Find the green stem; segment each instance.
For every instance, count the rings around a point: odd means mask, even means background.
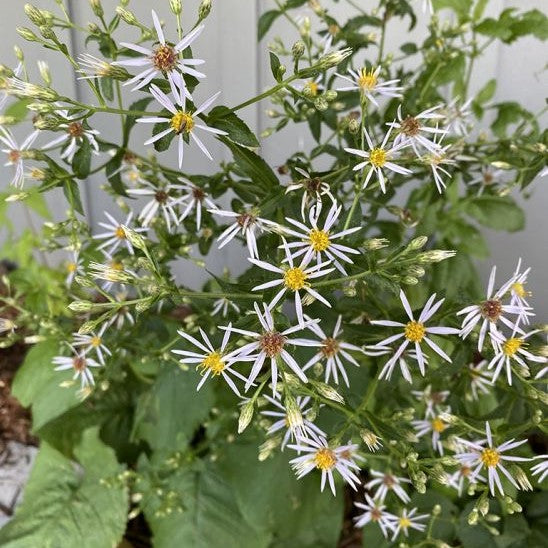
[[[329,287],[327,286],[342,284],[352,280],[360,279],[370,274],[371,274],[371,270],[367,270],[360,273],[354,275],[322,281],[315,283],[313,287],[315,288],[320,287]]]

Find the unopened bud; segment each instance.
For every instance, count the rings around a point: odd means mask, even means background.
[[[145,240],[139,233],[132,229],[124,225],[120,225],[127,239],[131,245],[141,250],[146,250],[146,244]]]
[[[360,436],[371,452],[376,452],[381,446],[382,448],[381,438],[371,431],[367,429],[361,429],[360,432]]]
[[[416,251],[422,249],[426,244],[428,240],[427,236],[421,236],[414,238],[407,246],[406,250],[411,251]]]
[[[407,285],[417,285],[419,281],[418,279],[412,276],[404,276],[401,281],[402,284]]]
[[[120,6],[117,6],[115,11],[120,18],[129,25],[138,26],[138,22],[134,14],[128,10]]]
[[[441,466],[437,465],[430,470],[430,477],[439,483],[443,485],[447,485],[448,483],[448,477],[445,471]]]
[[[27,16],[34,24],[38,26],[45,25],[47,21],[43,14],[39,9],[34,6],[30,4],[25,4],[24,9]]]
[[[17,59],[22,62],[24,59],[24,54],[22,50],[18,45],[14,46],[14,53]]]
[[[47,25],[43,25],[39,27],[39,29],[40,33],[44,39],[49,40],[56,42],[58,42],[58,39],[52,27],[51,27]]]
[[[475,525],[478,523],[479,515],[478,511],[475,507],[470,513],[468,516],[467,520],[469,525]]]
[[[389,244],[389,240],[384,238],[372,238],[374,239],[369,239],[364,242],[364,248],[369,251],[371,251],[381,249],[388,246]]]
[[[51,74],[47,62],[43,61],[38,61],[38,66],[40,74],[47,86],[50,86],[52,82],[51,78]]]
[[[489,501],[486,496],[481,496],[476,505],[477,510],[481,513],[482,517],[488,514],[489,510]]]
[[[90,4],[93,12],[97,17],[103,17],[104,13],[104,11],[100,0],[90,0]]]
[[[90,333],[95,329],[98,323],[98,320],[91,320],[82,324],[78,330],[78,334],[83,335]]]
[[[299,40],[300,41],[295,42],[292,48],[292,54],[294,58],[296,60],[302,57],[305,51],[305,45],[303,41]]]
[[[241,434],[247,427],[250,423],[252,419],[254,412],[254,400],[250,400],[244,404],[241,409],[239,418],[238,423],[238,433]]]
[[[287,423],[289,427],[292,431],[299,430],[303,425],[303,418],[299,407],[296,400],[289,391],[285,391],[284,404],[286,412],[286,417]]]
[[[325,70],[338,65],[345,59],[351,55],[352,51],[350,48],[345,48],[338,51],[328,53],[320,58],[317,65],[319,69]]]
[[[349,120],[348,125],[348,131],[352,134],[354,135],[360,132],[360,123],[357,119],[353,118]]]
[[[93,303],[89,301],[85,301],[81,300],[82,301],[74,301],[68,305],[69,309],[75,312],[85,312],[90,311],[93,307]]]
[[[337,91],[333,90],[328,90],[324,93],[324,97],[326,101],[331,102],[338,98],[336,97],[338,96]]]
[[[425,274],[425,269],[422,267],[417,265],[413,265],[408,268],[407,273],[408,274],[415,277],[419,278],[424,276]]]
[[[208,17],[211,11],[212,4],[212,0],[202,0],[199,7],[198,12],[199,20],[202,20]]]
[[[169,4],[171,10],[173,14],[177,16],[181,14],[182,12],[182,4],[181,0],[170,0]]]
[[[39,40],[38,36],[31,30],[29,28],[25,27],[17,27],[16,31],[22,38],[28,41],[34,42]]]
[[[442,509],[440,505],[436,503],[432,509],[432,515],[437,516],[439,516],[441,513]]]
[[[344,400],[343,396],[338,393],[334,388],[327,384],[319,381],[309,380],[310,382],[315,388],[320,395],[330,400],[340,403],[344,404]]]
[[[328,109],[329,105],[327,101],[322,97],[319,97],[314,100],[314,105],[317,110],[321,112],[322,112]]]
[[[456,255],[456,250],[433,250],[424,252],[418,255],[417,259],[420,264],[438,263],[444,260],[452,257]]]
[[[527,476],[523,470],[519,466],[514,464],[510,466],[510,474],[517,482],[520,488],[524,490],[529,491],[533,489],[533,488]]]

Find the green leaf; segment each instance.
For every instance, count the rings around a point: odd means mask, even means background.
[[[153,143],[154,149],[159,152],[164,152],[170,147],[171,143],[175,136],[175,132],[171,131]],[[154,124],[152,134],[154,136],[169,128],[165,122],[160,123]]]
[[[64,194],[68,201],[71,207],[76,211],[82,215],[84,215],[83,205],[82,204],[78,185],[76,181],[70,180],[65,180],[63,184],[63,190]]]
[[[91,162],[91,146],[88,140],[84,138],[79,148],[74,155],[72,162],[72,168],[77,178],[81,179],[85,179],[89,175]]]
[[[495,93],[496,89],[496,79],[490,79],[477,94],[475,98],[475,102],[479,104],[483,104],[491,100]]]
[[[162,370],[151,389],[145,392],[140,396],[136,407],[133,434],[139,438],[147,441],[153,449],[182,449],[188,444],[199,425],[208,417],[214,402],[212,384],[216,379],[211,379],[197,392],[196,387],[201,378],[194,370],[184,371],[170,364]]]
[[[444,9],[445,8],[453,10],[458,16],[459,20],[461,23],[468,20],[472,5],[472,0],[433,0],[433,4],[436,10]]]
[[[270,10],[263,13],[260,17],[258,21],[258,41],[262,40],[276,19],[283,13],[278,10]]]
[[[283,78],[283,74],[281,70],[281,63],[278,57],[274,52],[270,51],[269,53],[270,65],[271,71],[276,81],[281,82]]]
[[[221,136],[221,141],[231,150],[234,160],[243,173],[250,178],[255,183],[265,190],[280,184],[273,171],[265,161],[255,153]]]
[[[217,106],[210,111],[207,117],[207,123],[211,126],[227,132],[227,137],[232,141],[243,146],[254,148],[260,146],[254,134],[245,123],[233,112],[228,108],[224,106]]]
[[[525,216],[523,211],[510,197],[490,196],[479,196],[464,204],[464,209],[467,214],[474,218],[483,225],[498,230],[505,230],[511,232],[523,229],[525,222]]]
[[[30,195],[25,199],[25,203],[40,216],[47,220],[51,220],[51,215],[50,211],[43,194],[40,192],[38,187],[33,187],[28,191]]]
[[[109,101],[113,101],[114,97],[113,79],[108,77],[104,77],[98,79],[100,83],[101,90],[105,98]]]
[[[106,164],[105,168],[105,172],[107,179],[115,193],[123,196],[127,196],[126,190],[121,178],[120,170],[122,162],[124,155],[124,149],[119,149],[110,161]]]
[[[481,17],[483,14],[489,0],[477,0],[477,2],[474,8],[472,17],[474,21],[478,21]]]
[[[520,104],[516,102],[505,102],[494,105],[498,112],[497,116],[491,127],[494,133],[499,137],[503,137],[506,135],[508,126],[511,124],[520,122],[523,119],[529,116],[529,114],[526,110],[522,108]]]
[[[20,99],[16,101],[9,106],[3,114],[7,117],[13,117],[17,123],[25,119],[28,112],[28,106],[33,100],[29,98],[27,99]]]
[[[71,378],[73,374],[69,371],[65,372],[56,372],[52,363],[53,357],[59,354],[59,346],[58,341],[48,340],[32,347],[27,354],[23,363],[17,372],[12,387],[12,394],[26,407],[31,406],[33,417],[33,429],[37,430],[42,426],[71,408],[79,404],[74,389],[60,388],[60,383]]]
[[[90,429],[83,433],[82,442],[75,450],[75,456],[82,468],[76,467],[74,463],[46,443],[42,444],[29,480],[24,492],[23,502],[16,512],[15,518],[0,530],[0,544],[5,548],[26,548],[39,547],[71,548],[78,546],[89,548],[102,548],[116,546],[123,536],[128,510],[128,493],[124,486],[117,484],[110,486],[103,484],[102,480],[113,478],[122,471],[112,451],[99,440],[97,429]]]
[[[123,131],[123,146],[126,147],[129,141],[129,136],[131,131],[140,115],[131,116],[127,115],[125,119]],[[129,110],[139,112],[145,112],[148,105],[151,101],[153,97],[146,97],[133,103],[129,106]]]

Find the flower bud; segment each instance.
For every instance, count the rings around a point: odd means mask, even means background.
[[[334,388],[327,384],[322,382],[309,379],[309,381],[315,388],[320,395],[330,400],[340,403],[344,404],[344,400],[343,396],[338,393]]]
[[[448,483],[448,478],[447,474],[441,466],[437,465],[430,470],[430,477],[442,485],[447,485]]]
[[[39,39],[35,33],[33,31],[26,27],[17,27],[16,30],[19,35],[24,39],[32,42],[39,41]]]
[[[68,305],[69,309],[75,312],[86,312],[92,310],[93,306],[94,306],[92,302],[88,301],[84,301],[83,300],[79,301],[74,301]]]
[[[59,121],[57,117],[46,117],[38,116],[33,122],[34,128],[42,130],[53,130],[58,129]]]
[[[470,513],[468,516],[467,520],[469,525],[475,525],[478,523],[479,515],[478,511],[475,507]]]
[[[438,263],[448,258],[450,258],[456,255],[456,250],[430,250],[422,253],[418,255],[417,259],[420,264]]]
[[[510,466],[510,474],[517,482],[520,488],[524,490],[529,491],[533,489],[533,488],[527,476],[520,466],[514,464]]]
[[[401,281],[402,284],[407,285],[414,285],[418,284],[419,280],[416,278],[412,276],[404,276]]]
[[[486,496],[481,496],[476,505],[477,510],[481,513],[482,517],[488,514],[489,510],[489,501]]]
[[[30,4],[25,4],[24,9],[25,12],[30,21],[34,23],[35,25],[40,26],[47,24],[47,21],[43,14],[39,9],[34,6]]]
[[[382,445],[380,442],[381,438],[371,431],[367,429],[362,429],[359,434],[361,438],[367,446],[371,452],[376,452]]]
[[[420,236],[415,238],[407,245],[406,250],[409,251],[416,251],[422,249],[426,244],[428,240],[427,236]]]
[[[171,10],[173,14],[177,16],[181,14],[182,12],[182,4],[181,0],[170,0],[169,4]]]
[[[138,233],[134,230],[124,225],[120,225],[127,239],[131,245],[141,250],[146,250],[146,243],[144,238]]]
[[[317,67],[322,70],[326,70],[339,64],[345,59],[350,56],[352,52],[351,48],[345,48],[338,51],[328,53],[320,58],[318,62]]]
[[[280,440],[278,437],[268,438],[259,448],[258,460],[262,462],[267,459],[274,450],[279,446]]]
[[[323,97],[319,97],[314,100],[314,105],[317,110],[321,112],[326,111],[329,107],[328,103]]]
[[[17,124],[16,123],[18,122],[17,118],[16,118],[12,116],[6,116],[0,115],[0,126]]]
[[[100,0],[90,0],[90,4],[93,12],[97,17],[103,17],[104,13],[104,11]]]
[[[24,54],[22,50],[18,45],[14,46],[14,53],[16,57],[20,62],[24,61]]]
[[[90,333],[95,329],[100,320],[95,319],[97,320],[89,320],[82,324],[78,330],[78,334],[83,335]]]
[[[43,61],[38,61],[38,66],[40,74],[47,86],[50,86],[52,82],[51,78],[51,74],[47,62]]]
[[[58,42],[58,39],[52,27],[45,25],[39,27],[40,34],[41,34],[44,39],[49,40],[56,42]]]
[[[128,10],[120,6],[117,6],[115,11],[120,18],[129,25],[138,26],[138,22],[134,14]]]
[[[199,19],[200,21],[208,17],[210,13],[212,5],[212,0],[202,0],[199,7],[198,12]]]
[[[303,41],[299,40],[299,41],[295,42],[292,47],[292,54],[294,59],[296,60],[300,58],[304,55],[305,49],[305,45]]]
[[[423,277],[425,274],[425,270],[423,267],[416,265],[411,265],[407,270],[407,274],[418,278]]]
[[[324,97],[326,101],[330,102],[334,101],[337,97],[338,96],[337,91],[333,90],[328,90],[324,93]]]
[[[384,238],[371,238],[373,239],[369,239],[364,242],[364,248],[369,251],[371,251],[381,249],[388,246],[389,244],[389,240]]]
[[[293,431],[301,429],[303,425],[303,418],[299,407],[295,399],[289,391],[285,391],[284,404],[286,412],[286,417],[289,428]]]
[[[357,119],[353,118],[349,120],[348,125],[348,131],[352,134],[354,135],[359,133],[360,129],[360,123]]]

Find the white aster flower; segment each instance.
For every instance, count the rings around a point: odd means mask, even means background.
[[[20,189],[23,187],[25,178],[25,168],[24,164],[25,152],[31,148],[40,131],[36,130],[29,134],[24,140],[20,146],[10,131],[2,126],[0,126],[0,142],[7,147],[1,150],[7,155],[7,162],[3,165],[8,166],[13,166],[15,170],[14,176],[9,184]]]
[[[202,59],[185,58],[180,54],[191,45],[204,29],[204,25],[199,25],[174,45],[166,40],[161,24],[154,10],[152,10],[152,18],[157,37],[156,46],[150,49],[134,43],[121,42],[120,45],[141,54],[143,56],[114,62],[113,65],[132,67],[139,67],[143,70],[123,85],[130,85],[137,84],[131,89],[134,91],[142,88],[151,82],[153,78],[164,75],[172,82],[176,76],[180,76],[183,81],[182,74],[188,74],[197,78],[205,78],[204,74],[191,67],[205,63]],[[181,89],[190,99],[190,95],[185,86]]]
[[[469,485],[473,485],[477,484],[477,479],[485,484],[486,480],[483,476],[478,474],[474,479],[471,476],[472,469],[466,465],[461,465],[458,470],[449,475],[447,485],[457,490],[459,497],[462,496],[463,491],[466,483]]]
[[[468,372],[470,376],[470,387],[473,400],[478,400],[481,394],[488,394],[490,391],[493,384],[493,373],[487,370],[488,360],[481,360],[480,362],[468,364]]]
[[[293,260],[304,254],[303,262],[308,263],[314,258],[318,264],[322,262],[322,253],[343,275],[347,274],[340,261],[353,264],[352,260],[347,254],[361,254],[358,250],[348,247],[335,241],[358,231],[362,228],[355,227],[337,232],[332,231],[337,222],[343,207],[333,203],[322,226],[319,226],[318,219],[313,210],[310,211],[309,221],[310,227],[296,220],[286,217],[286,221],[298,229],[290,228],[283,229],[285,233],[301,239],[301,241],[287,243],[287,248],[296,251],[291,253]]]
[[[60,371],[72,369],[74,370],[73,380],[80,378],[82,389],[95,384],[93,375],[90,369],[92,367],[100,367],[100,364],[93,359],[86,356],[85,352],[79,352],[71,346],[74,353],[72,356],[57,356],[53,358],[53,364],[56,365],[55,371]]]
[[[222,318],[226,317],[228,313],[229,307],[237,314],[240,314],[240,309],[238,305],[237,305],[227,298],[222,298],[214,301],[213,306],[211,313],[212,316],[216,316],[220,311]]]
[[[511,296],[510,305],[518,307],[522,309],[521,320],[524,324],[529,324],[529,319],[526,311],[531,309],[526,297],[531,296],[531,292],[527,291],[524,286],[526,285],[528,276],[531,269],[530,267],[521,272],[522,259],[520,257],[515,271],[513,275],[514,281],[510,288],[510,294]]]
[[[70,287],[72,284],[76,275],[85,275],[85,272],[83,268],[83,260],[79,257],[79,253],[77,251],[73,251],[71,255],[71,259],[65,264],[67,275],[65,281],[66,286]]]
[[[303,194],[301,201],[301,215],[303,220],[306,220],[306,210],[310,207],[310,214],[317,218],[320,214],[323,206],[322,196],[328,196],[334,204],[336,200],[331,193],[329,184],[324,182],[318,177],[312,177],[309,172],[296,166],[294,170],[303,175],[304,179],[293,182],[287,186],[286,193],[302,190]]]
[[[240,396],[238,389],[229,374],[234,376],[241,380],[246,381],[247,379],[231,367],[235,363],[241,361],[249,361],[249,357],[238,355],[238,350],[227,353],[226,350],[232,330],[231,323],[226,327],[220,349],[215,349],[211,343],[206,333],[199,327],[199,330],[203,343],[181,330],[177,330],[179,335],[199,349],[202,352],[192,352],[184,350],[172,350],[173,353],[183,356],[179,361],[184,364],[195,364],[202,377],[196,389],[199,390],[210,376],[216,376],[221,375],[225,381],[236,395]]]
[[[411,307],[402,289],[399,296],[410,321],[405,324],[400,322],[396,322],[389,320],[380,320],[372,321],[371,324],[392,327],[404,327],[403,333],[391,336],[378,343],[379,346],[385,346],[403,337],[404,340],[394,354],[383,368],[379,376],[381,379],[387,376],[409,344],[414,344],[418,363],[422,375],[425,376],[425,365],[424,354],[421,345],[424,342],[443,359],[451,363],[451,358],[427,335],[432,334],[439,335],[456,334],[460,330],[447,327],[427,327],[424,325],[440,307],[445,299],[441,299],[435,303],[436,294],[434,293],[429,299],[425,305],[418,319],[415,321]]]
[[[366,503],[355,502],[354,505],[365,512],[353,518],[355,522],[355,527],[360,528],[371,522],[378,524],[385,538],[388,538],[389,534],[394,532],[395,527],[393,523],[398,517],[386,511],[386,505],[375,501],[367,494],[365,494]]]
[[[207,109],[219,96],[220,92],[215,94],[203,103],[194,111],[186,111],[186,100],[184,84],[180,75],[177,73],[170,82],[173,99],[166,94],[153,84],[150,88],[150,92],[154,97],[173,116],[167,117],[148,117],[136,119],[141,123],[168,124],[167,128],[154,135],[143,144],[150,145],[170,133],[174,132],[178,138],[178,166],[182,166],[184,154],[184,138],[193,140],[196,144],[209,159],[213,159],[207,148],[195,133],[196,129],[219,135],[226,135],[226,132],[196,122],[196,118]]]
[[[315,346],[321,348],[303,367],[304,372],[318,362],[326,360],[325,377],[325,381],[327,384],[332,376],[335,383],[339,384],[339,372],[348,387],[349,382],[345,367],[344,360],[359,368],[359,364],[348,351],[363,352],[361,348],[353,344],[347,343],[340,339],[342,332],[341,326],[342,316],[339,315],[331,337],[326,334],[319,325],[314,323],[310,324],[308,328],[319,338],[319,341],[310,341],[310,346]],[[306,320],[311,320],[306,315]]]
[[[546,363],[548,358],[535,355],[524,349],[527,344],[526,339],[540,331],[541,330],[535,330],[517,337],[515,329],[510,337],[506,337],[502,334],[498,332],[490,334],[495,352],[494,356],[488,365],[488,369],[494,368],[492,380],[494,384],[505,367],[506,370],[508,385],[512,385],[512,366],[514,363],[521,367],[528,376],[529,371],[528,362]]]
[[[287,345],[308,346],[309,342],[305,340],[288,338],[289,335],[306,327],[313,322],[306,322],[303,326],[298,325],[279,332],[276,328],[271,313],[268,307],[263,302],[264,314],[259,308],[258,304],[254,303],[255,312],[262,328],[259,333],[232,327],[232,331],[252,338],[253,342],[247,344],[240,348],[237,354],[238,358],[245,356],[252,356],[254,360],[252,368],[246,382],[245,389],[247,391],[259,374],[265,361],[269,360],[271,367],[271,378],[273,393],[275,395],[278,375],[278,358],[299,377],[302,382],[307,383],[308,379],[297,362],[286,349]],[[224,330],[228,328],[219,326]]]
[[[460,100],[457,96],[445,106],[443,110],[445,127],[447,131],[456,135],[464,137],[468,134],[471,126],[469,119],[471,117],[472,113],[470,108],[473,98],[470,98],[463,103],[459,104]]]
[[[521,335],[524,332],[516,326],[518,322],[512,322],[504,314],[513,314],[517,315],[521,318],[523,314],[529,315],[533,315],[529,308],[524,309],[522,306],[516,306],[509,304],[503,304],[502,299],[516,281],[516,276],[514,275],[495,292],[493,294],[496,274],[496,266],[493,266],[490,275],[486,295],[486,299],[475,305],[468,306],[460,310],[457,315],[465,315],[461,328],[460,336],[464,339],[472,332],[476,325],[481,324],[478,341],[478,351],[482,351],[485,338],[488,331],[491,334],[498,333],[497,324],[499,320],[512,330],[516,329]]]
[[[486,188],[491,188],[495,187],[498,182],[502,182],[501,178],[505,173],[505,171],[500,169],[493,169],[489,166],[482,166],[480,172],[468,182],[468,185],[479,185],[478,196],[482,195]]]
[[[397,86],[400,80],[396,79],[385,81],[379,80],[379,76],[382,66],[378,66],[374,69],[368,69],[364,67],[357,71],[349,69],[350,76],[346,76],[341,74],[336,73],[336,76],[345,80],[352,85],[337,88],[337,91],[349,91],[358,90],[377,107],[379,106],[374,96],[378,95],[386,97],[402,97],[401,91],[404,88]]]
[[[269,428],[267,434],[271,435],[281,430],[285,430],[281,446],[282,452],[289,441],[294,441],[294,438],[301,439],[316,435],[317,436],[325,437],[325,433],[311,421],[306,418],[307,413],[311,410],[307,406],[310,401],[310,397],[304,397],[300,396],[296,398],[296,403],[302,417],[302,424],[295,428],[293,428],[288,418],[288,413],[280,398],[278,393],[276,397],[264,396],[267,401],[275,406],[279,410],[275,411],[269,410],[261,411],[261,415],[268,417],[272,417],[275,421]]]
[[[65,122],[59,124],[58,129],[63,130],[63,134],[43,146],[41,150],[48,150],[62,144],[64,149],[60,156],[62,159],[66,159],[69,164],[73,160],[75,153],[85,138],[92,148],[92,153],[97,155],[99,152],[99,146],[96,140],[95,136],[100,134],[98,130],[85,128],[82,122],[76,119],[80,116],[78,114],[69,117],[67,110],[58,111],[58,115],[65,119]]]
[[[362,170],[369,166],[369,169],[363,183],[363,188],[366,188],[373,174],[375,174],[383,193],[386,193],[386,177],[383,170],[386,169],[392,172],[404,175],[408,175],[412,173],[409,169],[399,166],[392,161],[394,153],[407,146],[407,141],[394,142],[391,148],[386,147],[392,128],[390,127],[385,136],[380,146],[375,146],[365,127],[363,129],[369,149],[369,151],[363,151],[359,149],[349,148],[345,148],[345,151],[366,159],[354,166],[353,171]]]
[[[282,285],[282,287],[269,304],[269,309],[272,310],[276,305],[280,301],[287,291],[293,292],[295,301],[295,309],[300,326],[304,326],[304,320],[302,306],[302,300],[300,291],[304,291],[324,304],[331,308],[330,303],[315,290],[313,289],[309,280],[318,278],[332,272],[335,268],[323,268],[330,264],[330,261],[319,263],[314,266],[308,266],[310,258],[307,260],[303,259],[299,266],[295,266],[294,262],[286,242],[284,238],[283,243],[287,262],[289,267],[281,268],[261,260],[250,258],[248,260],[257,266],[268,271],[281,275],[280,278],[259,285],[252,288],[252,292]]]
[[[420,522],[430,517],[429,514],[423,514],[417,515],[418,508],[414,508],[409,512],[407,508],[404,508],[400,516],[397,516],[393,524],[394,528],[394,533],[392,539],[393,542],[401,532],[407,537],[410,528],[421,532],[426,529],[426,524]]]
[[[401,477],[396,476],[391,473],[387,473],[381,472],[371,469],[369,474],[374,478],[363,486],[369,491],[376,488],[372,498],[382,503],[385,499],[389,491],[393,491],[396,496],[404,503],[408,503],[410,498],[403,488],[401,484],[411,484],[411,480]]]
[[[433,142],[440,146],[436,152],[431,152],[425,155],[422,159],[426,164],[430,166],[438,192],[441,194],[446,187],[446,185],[442,177],[442,174],[450,178],[451,174],[442,166],[445,165],[451,166],[456,164],[456,161],[448,157],[447,153],[452,144],[449,144],[442,147],[441,145],[444,135],[440,136],[439,140],[434,136]]]
[[[548,455],[539,455],[532,460],[537,460],[542,459],[542,462],[540,462],[531,467],[531,472],[533,476],[539,476],[537,479],[538,483],[542,483],[548,475]]]
[[[470,450],[467,452],[464,450],[455,454],[455,458],[462,464],[472,468],[470,481],[475,481],[478,477],[481,470],[487,468],[489,489],[493,497],[497,487],[501,495],[505,494],[500,480],[499,471],[505,476],[516,489],[521,488],[503,464],[503,462],[509,462],[528,461],[531,459],[520,457],[504,455],[503,453],[516,448],[527,442],[527,439],[516,442],[512,439],[499,445],[494,447],[489,423],[486,421],[485,425],[486,433],[486,439],[473,442],[459,438],[458,442]]]
[[[130,212],[126,218],[125,222],[119,222],[110,214],[104,210],[104,214],[109,222],[98,222],[99,225],[107,231],[92,236],[95,239],[104,240],[98,248],[100,250],[104,250],[105,254],[112,255],[123,243],[129,253],[133,255],[134,251],[131,243],[127,238],[123,226],[130,226],[133,218],[133,212]],[[145,232],[148,228],[133,228],[134,231],[140,233]]]
[[[258,217],[257,213],[253,209],[240,213],[215,208],[208,211],[213,214],[234,219],[234,222],[227,227],[220,235],[217,239],[219,244],[218,249],[223,248],[239,234],[245,238],[250,258],[258,258],[257,239],[257,235],[273,229],[280,229],[279,225],[272,221]]]
[[[449,426],[449,424],[443,420],[443,415],[440,415],[432,417],[427,414],[424,420],[414,420],[410,422],[416,430],[416,436],[419,438],[427,434],[431,433],[431,440],[433,449],[442,455],[443,455],[444,451],[441,439],[441,435]],[[450,413],[450,408],[447,408],[446,412]]]
[[[440,105],[427,109],[416,115],[403,118],[402,113],[402,106],[400,105],[398,109],[398,122],[393,122],[388,124],[390,127],[398,129],[398,133],[394,141],[394,147],[401,144],[410,145],[418,158],[422,156],[419,147],[426,149],[429,153],[435,153],[439,151],[439,145],[424,134],[430,135],[441,134],[445,134],[446,130],[425,125],[426,122],[443,118],[442,114],[435,112],[442,106]]]
[[[181,192],[186,188],[182,185],[168,184],[163,187],[157,187],[148,182],[142,188],[128,189],[127,192],[131,197],[141,197],[150,198],[139,214],[138,218],[145,227],[149,227],[156,217],[162,216],[170,233],[172,228],[180,224],[180,219],[178,213],[175,208],[182,202]]]
[[[180,186],[186,193],[181,198],[181,202],[184,207],[183,213],[181,214],[180,221],[181,223],[190,213],[194,208],[196,211],[196,224],[197,230],[200,230],[202,214],[202,207],[206,207],[210,211],[217,208],[216,204],[211,200],[203,189],[195,185],[183,178],[178,179],[184,183]]]
[[[418,401],[422,402],[426,405],[425,416],[427,417],[433,418],[442,412],[441,406],[446,400],[450,393],[450,391],[433,391],[431,385],[428,385],[424,390],[416,391],[411,391],[411,393]]]
[[[330,448],[325,438],[321,437],[315,439],[311,438],[298,440],[297,445],[289,445],[289,448],[306,454],[295,458],[290,461],[291,466],[295,471],[299,480],[316,468],[321,471],[321,490],[323,492],[327,479],[334,497],[336,494],[333,470],[338,471],[345,481],[355,490],[357,490],[356,485],[360,483],[359,477],[355,474],[361,470],[358,465],[354,462],[358,446],[349,444]]]
[[[101,365],[105,365],[105,355],[112,356],[111,352],[104,343],[103,336],[108,326],[105,322],[97,333],[82,334],[76,333],[73,334],[74,339],[72,344],[74,347],[83,346],[83,352],[86,354],[91,351],[95,352]]]
[[[409,359],[417,361],[417,354],[415,350],[406,349],[399,357],[397,361],[394,361],[388,369],[384,373],[384,378],[389,381],[391,377],[396,365],[399,365],[402,375],[407,382],[412,383],[413,381],[408,360]],[[376,345],[369,345],[364,347],[364,352],[366,355],[375,357],[384,355],[393,354],[395,350],[393,347],[385,345],[378,344]],[[424,355],[423,354],[424,362],[427,366],[428,363],[428,356]]]

